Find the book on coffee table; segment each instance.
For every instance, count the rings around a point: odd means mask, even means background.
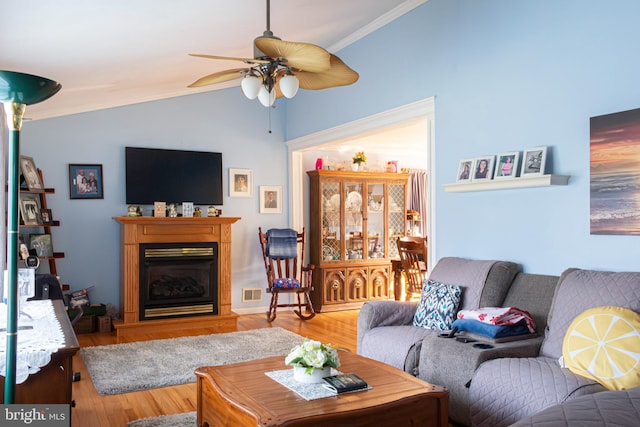
[[[354,373],[347,373],[345,374],[341,374],[329,376],[323,378],[324,383],[323,386],[328,389],[333,391],[338,394],[367,390],[369,386],[364,380]]]

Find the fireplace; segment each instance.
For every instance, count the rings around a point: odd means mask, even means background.
[[[167,333],[178,334],[193,331],[199,334],[236,331],[238,315],[231,310],[231,248],[232,240],[231,225],[241,219],[236,217],[125,217],[121,216],[113,218],[120,224],[121,250],[120,317],[112,322],[116,332],[117,342],[126,342],[139,339],[140,335],[144,335],[145,339],[166,338]],[[148,318],[140,314],[141,305],[140,278],[140,251],[142,245],[151,244],[159,248],[164,244],[177,244],[181,247],[193,246],[193,242],[200,243],[215,243],[217,247],[217,291],[213,301],[215,314],[192,315]]]
[[[139,315],[141,320],[163,318],[218,314],[217,300],[218,290],[218,242],[153,243],[140,244],[139,252],[140,260],[140,294],[139,298],[140,306]]]

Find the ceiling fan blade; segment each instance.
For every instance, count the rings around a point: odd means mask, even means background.
[[[251,64],[267,64],[271,61],[267,60],[257,59],[252,58],[230,57],[213,55],[199,54],[188,54],[191,56],[205,58],[209,59],[230,60],[240,61]]]
[[[197,80],[188,86],[190,88],[195,87],[199,87],[223,82],[231,80],[242,77],[242,72],[248,70],[247,68],[236,68],[214,73],[203,77]]]
[[[359,74],[350,68],[339,58],[331,53],[331,66],[328,70],[320,72],[299,71],[294,73],[299,81],[300,88],[308,90],[316,90],[348,85],[355,83],[359,79]]]
[[[260,37],[254,40],[256,47],[266,55],[274,59],[280,57],[287,59],[286,65],[297,69],[312,72],[320,72],[329,69],[331,65],[330,60],[331,53],[320,47],[309,43],[290,42],[268,37]]]

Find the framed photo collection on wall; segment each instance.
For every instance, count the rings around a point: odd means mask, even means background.
[[[490,155],[473,158],[467,158],[459,161],[456,178],[456,183],[475,182],[491,180],[501,180],[540,175],[544,175],[547,168],[547,154],[548,150],[546,146],[525,149],[522,154],[517,151],[506,152],[495,155]]]

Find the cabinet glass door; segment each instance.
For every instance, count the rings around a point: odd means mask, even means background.
[[[345,198],[344,202],[345,210],[345,246],[347,259],[363,259],[365,251],[365,246],[366,236],[363,235],[363,203],[367,201],[363,199],[363,185],[360,183],[349,183],[348,181],[345,185]]]
[[[340,239],[341,241],[340,214],[341,207],[340,184],[337,182],[322,182],[322,204],[321,208],[322,228],[322,256],[324,261],[340,260],[341,256]]]
[[[384,214],[385,210],[384,189],[384,184],[369,184],[367,187],[367,255],[369,259],[380,258],[384,258],[385,222],[385,218]]]
[[[390,184],[388,187],[388,236],[389,258],[398,258],[399,254],[397,248],[397,239],[405,235],[406,230],[404,229],[405,225],[405,186],[401,184]]]

